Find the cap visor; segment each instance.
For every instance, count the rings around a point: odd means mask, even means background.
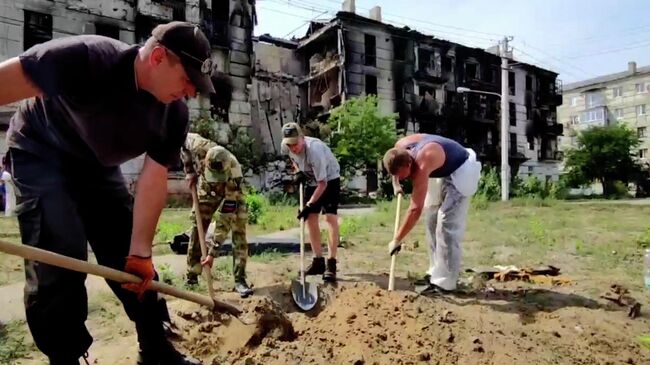
[[[286,145],[297,144],[299,140],[299,137],[287,137],[282,140],[282,143]]]
[[[210,75],[203,73],[190,67],[185,66],[184,68],[188,76],[196,88],[199,93],[206,94],[215,93],[215,89],[211,80]]]

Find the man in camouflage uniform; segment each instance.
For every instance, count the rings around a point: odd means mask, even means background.
[[[199,203],[199,215],[202,221],[204,231],[208,228],[215,212],[218,212],[212,240],[208,246],[208,256],[201,262],[201,252],[196,221],[196,212],[192,211],[192,229],[187,257],[188,271],[186,276],[188,284],[196,283],[204,264],[212,268],[213,259],[219,255],[219,247],[225,240],[228,233],[232,230],[233,252],[233,270],[235,282],[235,289],[243,298],[251,295],[253,291],[247,283],[245,270],[248,254],[248,245],[246,237],[247,210],[243,192],[243,176],[241,167],[235,156],[223,147],[194,133],[189,133],[181,152],[185,172],[192,188],[197,187]]]

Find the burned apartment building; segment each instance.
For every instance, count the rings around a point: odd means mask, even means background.
[[[470,93],[457,94],[457,87],[501,93],[501,57],[481,49],[468,47],[406,28],[399,28],[382,22],[380,7],[371,8],[369,18],[355,14],[354,1],[348,0],[335,18],[325,22],[312,21],[306,34],[302,39],[284,40],[265,35],[256,38],[251,97],[251,110],[254,130],[261,136],[266,152],[278,152],[281,138],[280,127],[284,122],[295,120],[305,121],[315,119],[326,121],[330,111],[350,97],[372,94],[377,95],[381,112],[398,114],[397,127],[409,133],[436,133],[452,138],[474,149],[486,165],[500,165],[500,97]],[[557,137],[562,134],[562,126],[557,123],[556,107],[561,104],[561,87],[556,73],[529,64],[513,60],[509,76],[510,163],[513,173],[524,177],[530,175],[543,179],[558,179],[560,155],[557,151]]]
[[[56,38],[84,34],[97,34],[114,38],[130,44],[143,43],[156,25],[176,20],[192,22],[200,26],[212,44],[212,58],[217,70],[214,80],[219,94],[208,98],[199,97],[188,102],[193,117],[203,113],[209,113],[223,121],[218,125],[221,143],[227,143],[231,125],[249,127],[251,122],[248,98],[248,86],[250,82],[253,28],[256,22],[255,0],[0,0],[0,61],[16,56],[32,46]],[[0,156],[6,151],[4,136],[16,105],[0,107]],[[143,159],[139,158],[128,162],[122,167],[128,182],[133,183],[139,174]],[[170,191],[174,191],[174,185],[181,185],[182,181],[175,183],[181,173],[170,173]]]

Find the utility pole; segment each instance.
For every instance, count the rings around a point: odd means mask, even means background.
[[[509,164],[508,160],[509,138],[509,72],[507,54],[508,56],[508,46],[509,38],[505,37],[500,45],[501,67],[501,151],[501,200],[506,202],[509,198]]]

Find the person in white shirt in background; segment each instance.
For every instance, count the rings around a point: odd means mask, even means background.
[[[4,185],[5,189],[5,198],[4,200],[5,204],[4,213],[5,211],[5,216],[9,217],[13,216],[16,206],[16,199],[14,191],[15,191],[13,182],[11,174],[7,170],[5,166],[5,160],[3,157],[2,164],[2,172],[0,176],[0,182]]]

